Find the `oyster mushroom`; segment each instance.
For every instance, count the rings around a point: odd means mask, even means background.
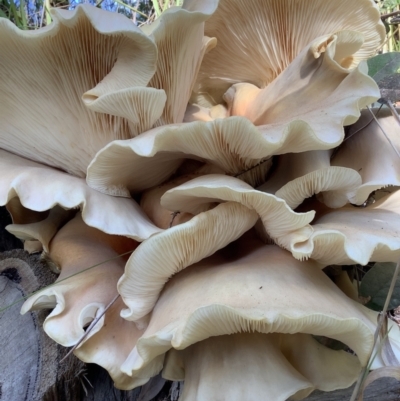
[[[345,68],[354,67],[361,61],[373,56],[377,47],[384,41],[385,31],[380,19],[380,14],[374,0],[356,0],[350,4],[344,0],[331,3],[320,0],[294,2],[290,0],[255,0],[250,7],[244,0],[220,0],[217,11],[206,23],[205,35],[217,38],[218,47],[206,55],[201,67],[192,101],[208,107],[221,103],[223,95],[232,84],[247,82],[263,89],[281,74],[306,46],[316,38],[328,34],[334,34],[341,31],[355,31],[362,34],[363,39],[357,39],[350,45],[353,49],[352,54],[338,53],[337,61]],[[254,61],[249,64],[249,59]]]
[[[142,333],[134,323],[124,320],[119,315],[123,304],[119,298],[107,310],[107,307],[117,294],[117,282],[122,274],[127,256],[122,254],[135,249],[138,243],[125,237],[111,236],[86,225],[79,214],[59,229],[47,247],[47,257],[61,272],[55,283],[37,292],[26,300],[21,309],[22,315],[30,310],[53,309],[45,320],[43,327],[46,333],[59,344],[68,347],[76,345],[94,319],[99,319],[82,342],[74,352],[78,357],[86,362],[96,363],[108,370],[116,385],[122,388],[134,387],[144,384],[150,376],[146,375],[144,379],[139,376],[133,379],[122,373],[120,367]],[[29,228],[32,238],[43,239],[42,233],[47,231],[37,223]]]
[[[19,223],[30,222],[25,209],[41,213],[57,205],[67,209],[81,208],[86,223],[111,234],[125,235],[142,240],[159,231],[146,217],[134,201],[101,196],[86,186],[84,179],[88,165],[99,149],[114,139],[131,138],[144,130],[150,129],[162,114],[166,99],[165,91],[146,87],[156,70],[157,50],[155,43],[124,17],[116,13],[111,14],[94,7],[83,5],[72,11],[53,9],[53,24],[35,31],[21,31],[6,19],[0,18],[0,51],[2,55],[0,63],[0,166],[3,173],[0,179],[0,204],[5,205],[14,198],[19,198],[19,204],[13,208],[12,213],[20,215]],[[22,216],[28,217],[27,221],[21,221]],[[116,186],[114,194],[120,193]]]
[[[360,109],[376,100],[380,95],[376,84],[367,74],[367,67],[363,62],[353,68],[341,64],[344,58],[353,57],[363,45],[363,35],[359,32],[340,31],[336,32],[327,31],[323,34],[318,29],[318,34],[310,39],[286,67],[284,71],[264,88],[259,88],[250,83],[244,82],[234,85],[225,94],[226,104],[214,103],[218,110],[215,114],[210,108],[208,118],[204,118],[204,109],[199,121],[195,121],[196,107],[191,106],[185,118],[190,123],[158,127],[139,137],[111,142],[98,153],[89,166],[87,180],[90,186],[104,193],[112,193],[114,186],[125,189],[125,195],[155,186],[165,181],[175,172],[185,159],[192,158],[221,167],[226,173],[235,176],[256,167],[266,159],[284,153],[331,149],[339,145],[344,137],[343,126],[354,123],[360,117]],[[373,12],[368,13],[364,22],[375,27],[373,43],[380,43],[382,28],[377,10],[373,8]],[[261,52],[260,39],[255,40],[247,45]],[[318,11],[325,11],[322,6],[313,16],[318,19]],[[218,46],[207,54],[218,53]],[[297,106],[292,108],[287,105],[293,103]],[[364,0],[365,4],[371,5],[370,1]],[[221,114],[221,107],[227,110]],[[147,166],[143,171],[139,166]]]
[[[148,326],[122,367],[122,371],[133,377],[152,364],[158,365],[166,353],[165,366],[163,372],[164,377],[175,380],[185,380],[185,388],[181,399],[258,399],[262,391],[274,400],[285,400],[291,396],[301,400],[316,388],[327,391],[349,386],[357,377],[360,370],[368,361],[375,327],[361,305],[346,297],[320,269],[319,265],[313,261],[298,262],[287,252],[275,246],[266,246],[253,238],[243,238],[229,247],[174,275],[165,286],[149,318]],[[322,335],[341,341],[354,350],[357,356],[351,355],[343,351],[333,351],[316,342],[310,335]],[[242,377],[232,385],[232,374],[240,364]],[[246,367],[251,360],[255,363],[255,367]],[[298,344],[305,345],[300,350]]]
[[[83,179],[65,173],[22,158],[0,149],[0,168],[2,172],[0,179],[0,205],[8,205],[13,201],[13,206],[9,209],[17,224],[26,224],[31,222],[34,215],[36,221],[43,220],[50,209],[57,205],[65,209],[81,208],[83,220],[89,225],[110,234],[127,236],[140,241],[161,230],[150,221],[134,200],[114,197],[102,194],[88,187]]]

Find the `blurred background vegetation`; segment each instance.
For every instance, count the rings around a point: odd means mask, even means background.
[[[80,4],[91,4],[95,6],[109,11],[122,13],[138,25],[149,23],[159,16],[164,10],[171,6],[182,5],[183,0],[85,0],[0,0],[0,17],[9,19],[17,25],[20,29],[27,30],[37,29],[51,23],[51,19],[50,8],[62,8],[72,10]]]
[[[400,0],[379,0],[375,2],[379,5],[382,15],[382,19],[385,24],[387,33],[387,38],[381,49],[384,53],[388,52],[399,51],[400,49],[400,33],[399,35],[400,27]]]
[[[21,29],[37,29],[51,23],[51,15],[49,11],[52,8],[58,8],[73,9],[80,4],[87,3],[109,11],[121,13],[125,15],[138,25],[149,23],[159,16],[163,10],[171,6],[181,5],[184,0],[0,0],[0,17],[8,18],[12,21]],[[375,0],[381,10],[382,18],[386,26],[387,32],[387,39],[379,51],[385,53],[400,50],[400,0]]]

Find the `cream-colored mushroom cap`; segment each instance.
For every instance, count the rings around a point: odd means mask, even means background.
[[[15,202],[12,212],[13,215],[21,215],[17,223],[22,224],[29,223],[33,211],[40,212],[47,211],[58,205],[65,209],[81,209],[83,219],[87,225],[97,228],[108,234],[123,235],[141,241],[160,231],[148,218],[133,199],[118,198],[102,194],[88,187],[83,179],[75,177],[57,170],[22,158],[0,149],[0,169],[2,173],[0,177],[0,205],[5,205],[15,198],[19,197],[19,202]]]
[[[357,264],[366,265],[369,261],[384,262],[396,262],[400,256],[400,191],[396,191],[382,198],[378,201],[368,206],[359,208],[354,206],[348,205],[342,208],[330,210],[326,209],[317,216],[312,226],[314,232],[307,241],[295,244],[292,249],[293,256],[300,259],[311,257],[323,264],[335,264],[340,265]]]
[[[142,30],[156,43],[158,52],[156,71],[149,83],[150,87],[164,90],[167,98],[163,114],[156,122],[156,126],[182,122],[185,110],[193,88],[204,54],[216,45],[216,39],[204,37],[204,23],[216,10],[218,0],[184,0],[182,7],[172,7],[168,9],[152,24],[143,26]]]
[[[166,359],[166,377],[181,380],[185,377],[185,399],[191,399],[196,392],[199,400],[217,398],[239,400],[245,389],[251,392],[248,399],[254,399],[268,387],[277,400],[285,400],[290,396],[299,392],[304,396],[315,388],[328,389],[346,387],[356,379],[361,365],[366,365],[373,340],[373,324],[363,315],[355,302],[346,297],[313,261],[298,262],[289,253],[275,246],[265,246],[253,238],[249,240],[240,240],[213,255],[173,276],[166,285],[149,317],[149,325],[129,357],[122,366],[122,370],[129,375],[136,375],[150,364],[159,364],[165,353],[172,349],[185,351],[174,351]],[[245,380],[237,379],[245,386],[234,395],[229,390],[227,398],[223,396],[224,385],[216,386],[215,376],[219,383],[232,382],[232,375],[242,356],[245,364],[251,359],[256,362],[257,368],[240,369],[242,375],[249,375],[249,388]],[[305,333],[330,337],[343,342],[356,352],[358,358],[345,353],[325,349],[308,336],[296,333]],[[315,356],[314,363],[295,355],[295,343],[297,339]],[[292,334],[294,343],[288,338],[268,333]],[[226,335],[235,333],[254,333],[231,337]],[[222,369],[221,360],[226,368]]]
[[[377,85],[367,74],[367,67],[363,63],[353,69],[341,67],[337,58],[344,54],[353,54],[362,39],[358,32],[341,32],[336,35],[317,38],[305,48],[279,77],[264,89],[260,89],[251,84],[236,84],[225,95],[228,118],[218,118],[162,127],[153,129],[138,137],[125,141],[120,140],[112,142],[101,150],[89,166],[87,181],[90,186],[104,193],[116,193],[115,188],[120,189],[119,196],[128,196],[130,192],[138,192],[162,183],[172,175],[186,158],[191,158],[214,164],[230,175],[237,176],[251,169],[272,156],[285,153],[332,149],[342,142],[344,135],[343,126],[354,123],[359,117],[361,108],[376,100],[380,95]],[[296,108],[290,106],[294,101]]]
[[[5,227],[11,234],[24,241],[39,241],[45,252],[49,253],[49,244],[57,232],[67,221],[73,217],[76,211],[72,210],[66,210],[58,206],[56,206],[49,211],[49,215],[44,219],[40,221],[28,224],[11,224]]]
[[[234,202],[226,202],[209,211],[201,213],[187,222],[154,236],[141,244],[128,260],[125,271],[118,284],[118,290],[128,308],[122,311],[121,316],[128,320],[137,321],[141,318],[140,327],[146,324],[146,319],[142,319],[152,310],[164,285],[172,275],[214,253],[239,237],[255,225],[258,217],[253,210]]]
[[[329,207],[336,208],[341,207],[350,202],[355,202],[355,198],[356,190],[361,186],[362,180],[360,175],[357,171],[350,168],[338,167],[331,166],[330,158],[333,151],[328,150],[324,151],[316,151],[297,153],[291,153],[280,156],[273,173],[269,179],[262,185],[256,189],[274,194],[278,197],[285,200],[290,207],[294,209],[298,207],[304,200],[316,194],[318,199]]]
[[[251,83],[261,88],[272,82],[312,40],[320,36],[346,30],[358,31],[364,38],[362,46],[350,57],[337,57],[342,66],[355,66],[360,60],[364,60],[375,54],[376,49],[384,40],[385,30],[381,22],[379,10],[373,0],[355,0],[350,3],[345,0],[330,2],[320,0],[302,1],[284,0],[255,0],[250,5],[245,0],[220,0],[217,11],[206,23],[205,34],[217,38],[218,44],[217,48],[206,55],[199,74],[197,91],[209,101],[219,103],[222,95],[232,84],[243,82]]]
[[[47,27],[32,31],[21,31],[5,18],[0,20],[0,143],[0,147],[23,157],[56,167],[77,176],[84,177],[89,163],[98,150],[114,139],[126,139],[137,135],[138,131],[149,129],[161,115],[166,100],[164,91],[146,87],[155,71],[157,52],[154,42],[144,34],[128,19],[117,13],[109,13],[93,6],[83,5],[72,11],[52,9],[53,22]]]
[[[384,108],[380,110],[376,109],[370,110],[377,116],[378,124],[369,110],[362,111],[361,118],[350,129],[347,137],[333,157],[332,161],[332,165],[354,169],[359,173],[362,179],[362,184],[356,191],[354,203],[359,204],[365,201],[372,192],[387,186],[400,186],[400,171],[399,164],[400,144],[399,125],[392,113],[388,109]]]
[[[99,364],[108,370],[116,385],[123,388],[131,388],[145,383],[148,379],[148,374],[145,379],[139,377],[131,378],[121,372],[120,367],[141,334],[134,324],[120,318],[119,314],[122,306],[120,299],[101,317],[107,306],[117,294],[117,281],[123,273],[125,258],[117,256],[126,251],[132,250],[138,245],[134,241],[121,237],[110,236],[85,225],[79,214],[58,231],[49,246],[48,258],[62,271],[55,283],[29,297],[22,307],[21,314],[32,310],[54,308],[45,320],[43,327],[46,333],[59,344],[69,347],[75,345],[85,333],[86,329],[94,319],[100,318],[83,342],[74,352],[78,357],[87,362]]]
[[[313,231],[309,224],[313,219],[316,213],[312,210],[305,213],[296,213],[289,207],[285,201],[273,195],[256,190],[247,184],[235,178],[214,174],[199,177],[178,186],[166,192],[161,199],[161,205],[170,210],[183,211],[195,214],[207,207],[210,202],[219,202],[230,201],[237,202],[257,212],[267,233],[271,239],[284,248],[291,250],[298,243],[307,242]]]

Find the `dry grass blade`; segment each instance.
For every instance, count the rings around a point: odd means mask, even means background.
[[[389,333],[387,329],[388,325],[388,317],[386,313],[384,316],[384,322],[382,325],[380,333],[380,338],[382,347],[381,348],[381,356],[386,366],[400,366],[400,364],[392,348],[388,337]]]
[[[377,342],[379,336],[382,330],[382,327],[385,321],[386,315],[390,301],[392,296],[396,281],[400,271],[400,260],[399,260],[392,278],[391,284],[386,298],[383,310],[379,315],[377,328],[374,334],[374,339],[373,346],[370,352],[369,361],[373,360],[372,354],[375,349]],[[367,377],[368,372],[370,364],[367,364],[363,369],[358,379],[350,400],[351,401],[359,401],[359,396],[360,394],[366,386],[365,384],[369,376]],[[396,367],[397,370],[400,369]]]
[[[107,311],[115,302],[120,296],[120,294],[117,294],[113,299],[105,308],[103,311],[99,316],[95,318],[86,330],[84,334],[72,348],[65,356],[60,362],[62,362],[71,354],[72,354],[75,349],[83,342],[90,332],[94,327],[97,324]]]

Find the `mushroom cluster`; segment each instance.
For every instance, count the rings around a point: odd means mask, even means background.
[[[34,294],[23,304],[22,311],[51,308],[43,328],[52,339],[67,347],[77,346],[73,353],[83,361],[96,363],[107,369],[118,388],[129,389],[142,385],[159,372],[168,380],[185,380],[180,400],[300,400],[316,389],[330,391],[350,386],[370,359],[378,315],[358,302],[355,288],[345,271],[334,282],[322,271],[326,266],[395,261],[400,257],[400,190],[399,161],[392,145],[400,149],[400,141],[392,115],[380,110],[377,124],[365,107],[379,98],[379,89],[368,75],[365,60],[373,55],[386,35],[374,0],[252,0],[185,0],[182,7],[169,8],[152,24],[139,29],[123,16],[85,5],[73,11],[52,10],[53,24],[36,31],[24,32],[0,17],[0,205],[6,205],[14,221],[7,229],[25,241],[26,248],[42,250],[52,269],[61,272],[55,284]],[[393,352],[400,356],[400,331],[395,327],[388,331]],[[319,341],[320,336],[342,342],[347,350],[333,350]],[[370,194],[390,186],[380,199],[372,202]],[[385,360],[377,353],[371,368],[384,366]],[[383,125],[391,144],[379,130]]]

